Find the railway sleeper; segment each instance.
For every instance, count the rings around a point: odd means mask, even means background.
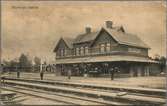
[[[93,88],[97,89],[101,90],[99,89],[106,90],[112,90],[124,92],[129,92],[139,94],[146,94],[152,96],[160,97],[162,98],[166,97],[166,93],[162,92],[155,92],[154,90],[154,92],[142,90],[130,89],[123,88],[109,87],[97,86],[86,84],[80,84],[65,82],[54,81],[38,80],[26,79],[10,78],[4,78],[5,80],[9,80],[24,81],[28,82],[41,83],[46,84],[57,85],[61,85],[69,87],[75,87],[73,86],[77,87],[88,88]]]
[[[141,100],[139,100],[137,101],[133,99],[122,98],[121,96],[114,96],[116,97],[111,96],[99,95],[100,94],[89,93],[77,91],[78,90],[74,91],[65,89],[62,89],[52,88],[45,86],[40,87],[42,86],[36,86],[29,84],[25,84],[10,82],[5,82],[8,84],[23,86],[31,88],[41,89],[54,92],[59,92],[71,94],[75,94],[77,95],[84,96],[86,95],[87,97],[98,98],[103,98],[105,100],[119,102],[127,103],[138,104],[142,104],[147,105],[145,104],[150,105],[156,105],[154,104],[159,105],[163,103],[150,102]]]

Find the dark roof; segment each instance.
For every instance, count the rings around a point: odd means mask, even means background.
[[[96,37],[100,31],[95,31],[97,32],[86,33],[78,35],[74,40],[74,43],[80,43],[84,42],[93,41]]]
[[[112,29],[108,28],[104,28],[118,43],[132,46],[145,48],[149,48],[149,46],[142,41],[137,35],[135,35],[128,33],[120,31],[119,31]]]
[[[99,31],[88,33],[78,35],[74,41],[74,43],[81,43],[95,40],[95,39],[101,30],[103,29],[109,33],[119,44],[129,45],[132,46],[145,48],[149,48],[149,46],[142,41],[138,36],[128,33],[125,32],[123,27],[121,26],[117,26],[112,28],[101,27],[103,28]]]
[[[56,45],[55,49],[54,50],[55,53],[58,48],[58,46],[61,40],[63,40],[66,44],[68,47],[72,49],[73,47],[73,41],[74,39],[66,37],[62,37],[64,38],[60,38],[60,39]]]
[[[73,38],[65,37],[63,39],[67,45],[68,47],[72,49],[73,47],[73,43],[74,39]]]
[[[88,42],[93,41],[94,43],[94,41],[101,31],[104,30],[111,36],[120,44],[132,46],[136,47],[147,48],[151,48],[146,44],[136,35],[130,34],[131,33],[126,33],[123,27],[121,26],[116,26],[112,28],[110,28],[102,27],[101,30],[94,32],[86,33],[78,35],[75,39],[70,38],[66,37],[60,39],[63,39],[69,48],[73,48],[73,44]],[[55,47],[55,49],[54,52],[56,49]]]

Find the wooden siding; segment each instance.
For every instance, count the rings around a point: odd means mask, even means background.
[[[109,55],[109,54],[111,55],[116,53],[123,54],[135,55],[142,56],[148,56],[148,49],[147,49],[136,47],[120,44],[116,43],[118,42],[116,41],[112,38],[112,35],[110,35],[104,30],[102,30],[99,34],[95,40],[96,41],[82,42],[84,43],[73,44],[73,49],[68,48],[68,47],[65,42],[65,41],[61,39],[61,40],[58,45],[58,48],[56,52],[56,58],[60,58],[64,57],[63,58],[72,56],[74,57],[78,57],[90,55],[107,55],[105,54]],[[100,46],[101,44],[105,44],[105,52],[101,52],[100,50]],[[106,44],[110,44],[110,51],[106,51]],[[61,56],[62,53],[59,51],[62,49],[66,50],[64,51],[66,52],[64,56]],[[128,50],[130,49],[135,50],[135,49],[141,51],[139,52],[134,52]],[[88,54],[85,54],[85,47],[88,47]],[[83,51],[84,49],[84,52],[81,56],[81,47]],[[79,54],[78,51],[76,54],[76,52],[78,50],[79,50]],[[76,51],[76,48],[79,48],[77,49]]]
[[[93,53],[101,52],[100,51],[100,44],[106,44],[108,43],[112,46],[110,48],[112,52],[113,49],[111,48],[118,45],[118,43],[105,31],[101,31],[97,38],[95,40],[91,48],[93,49],[92,52]]]
[[[102,43],[111,43],[109,44],[114,45],[118,43],[105,31],[102,31],[95,40],[95,41],[92,47],[96,47],[98,45]]]
[[[61,39],[58,45],[58,48],[56,52],[56,57],[60,57],[61,55],[61,50],[64,49],[66,53],[64,54],[69,55],[71,54],[71,49],[69,49],[65,42],[63,42],[65,41]]]

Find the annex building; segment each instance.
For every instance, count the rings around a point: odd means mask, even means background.
[[[111,21],[107,21],[105,22],[106,26],[97,31],[91,31],[91,27],[86,27],[84,33],[82,34],[78,34],[78,35],[75,39],[67,38],[60,38],[54,50],[56,54],[56,63],[57,69],[60,73],[62,75],[67,75],[67,72],[69,69],[72,70],[72,74],[81,76],[85,74],[85,73],[89,75],[96,76],[102,76],[109,75],[109,68],[112,68],[117,67],[118,69],[117,75],[136,76],[149,76],[151,72],[152,71],[156,70],[156,67],[155,67],[157,63],[148,56],[148,52],[150,48],[147,44],[140,39],[137,35],[135,35],[128,33],[124,30],[123,26],[113,26],[113,22]]]

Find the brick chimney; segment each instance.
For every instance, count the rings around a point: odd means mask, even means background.
[[[86,27],[85,29],[86,33],[91,33],[91,27]]]
[[[107,21],[105,22],[106,24],[107,29],[108,28],[112,28],[113,22],[111,21]]]

